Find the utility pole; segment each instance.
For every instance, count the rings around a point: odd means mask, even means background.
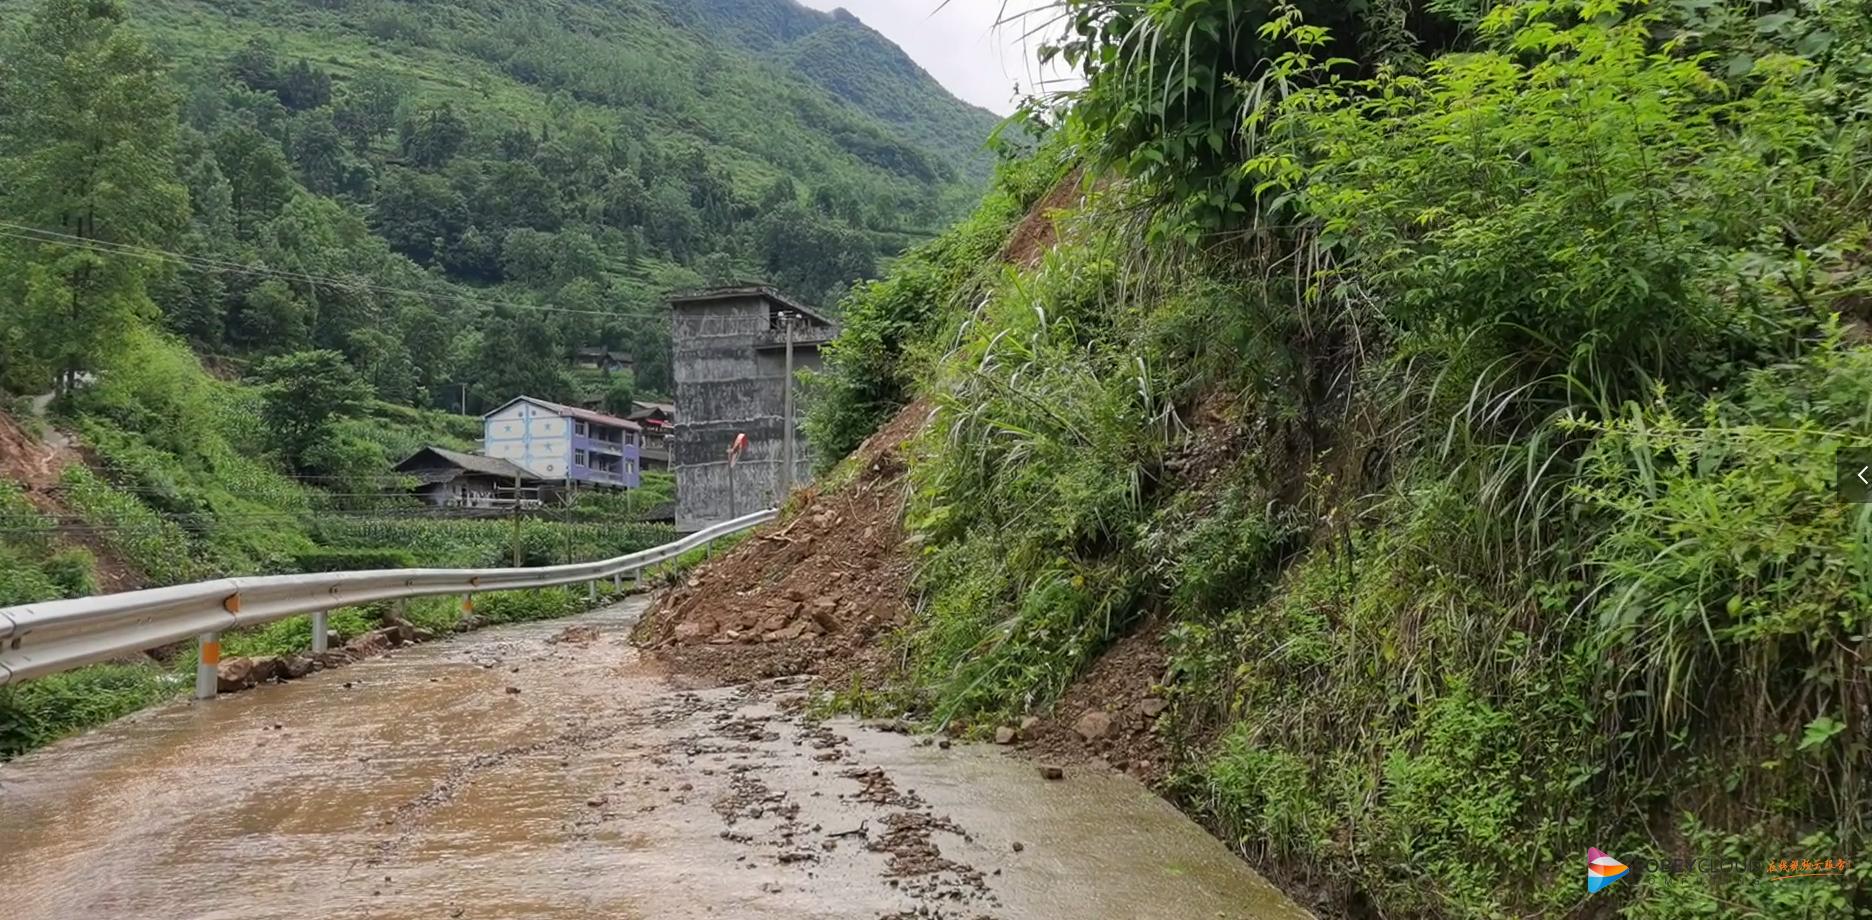
[[[512,497],[513,509],[513,523],[512,546],[513,565],[516,569],[521,566],[522,548],[521,521],[521,474],[516,471]]]
[[[784,504],[791,492],[795,470],[794,408],[794,331],[798,314],[789,311],[779,314],[783,325],[785,345],[785,374],[783,380],[784,395],[783,466],[777,503]]]

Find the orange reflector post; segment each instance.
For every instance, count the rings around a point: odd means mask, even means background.
[[[222,605],[227,612],[234,614],[238,614],[241,609],[241,602],[240,595],[237,593],[228,596],[223,600]]]

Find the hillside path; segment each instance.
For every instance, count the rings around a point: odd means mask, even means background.
[[[1072,772],[1057,782],[999,751],[805,718],[799,691],[786,683],[693,692],[676,688],[631,646],[626,633],[644,605],[636,600],[579,618],[483,631],[206,703],[181,702],[132,717],[0,766],[0,878],[6,879],[6,915],[14,920],[146,916],[206,918],[996,918],[1295,918],[1307,916],[1166,803],[1123,776]]]

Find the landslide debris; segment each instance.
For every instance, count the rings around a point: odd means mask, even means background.
[[[911,403],[856,450],[853,479],[832,489],[802,491],[797,509],[781,523],[759,531],[730,552],[698,568],[682,585],[664,594],[645,615],[636,637],[681,675],[704,683],[730,684],[787,675],[812,674],[835,683],[858,673],[877,675],[884,669],[884,653],[875,639],[907,621],[914,559],[902,525],[906,492],[904,447],[932,417],[929,402]]]

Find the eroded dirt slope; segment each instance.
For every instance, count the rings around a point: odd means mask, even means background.
[[[797,510],[782,523],[762,529],[729,552],[694,570],[683,585],[660,596],[638,632],[638,640],[656,651],[677,673],[704,683],[734,683],[783,675],[814,674],[830,682],[845,682],[854,672],[881,672],[887,665],[880,637],[908,621],[914,558],[902,527],[906,494],[904,447],[929,421],[932,407],[921,400],[906,407],[854,452],[855,476],[834,488],[801,492]]]

